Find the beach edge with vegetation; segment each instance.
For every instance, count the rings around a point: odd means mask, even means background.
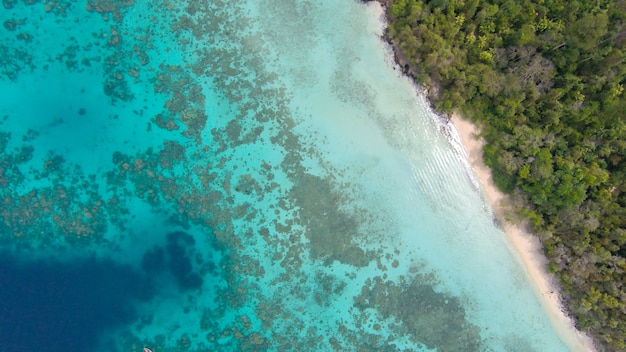
[[[444,2],[412,0],[378,0],[385,8],[388,24],[384,38],[392,45],[397,64],[423,88],[434,109],[445,116],[457,111],[478,127],[485,142],[483,157],[492,174],[494,184],[508,196],[516,217],[529,224],[529,229],[541,242],[548,269],[557,279],[563,304],[578,329],[592,337],[599,350],[626,350],[626,181],[626,124],[623,80],[626,75],[626,1],[581,4],[562,1],[527,1],[523,4],[507,1],[487,1],[475,0]]]

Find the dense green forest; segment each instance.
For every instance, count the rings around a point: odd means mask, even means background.
[[[493,171],[497,186],[510,195],[520,213],[527,219],[541,240],[553,271],[559,279],[565,304],[581,330],[589,333],[603,349],[611,351],[626,350],[626,159],[626,98],[624,91],[626,76],[626,0],[587,0],[379,0],[386,6],[390,23],[386,35],[394,47],[398,63],[425,88],[436,110],[443,113],[459,112],[481,126],[486,143],[484,158]]]

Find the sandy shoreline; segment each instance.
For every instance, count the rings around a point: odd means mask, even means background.
[[[457,114],[453,114],[451,118],[452,123],[458,132],[469,161],[474,173],[480,184],[482,194],[490,205],[506,236],[524,268],[532,288],[539,301],[549,318],[553,327],[563,342],[571,351],[580,352],[593,352],[597,351],[590,337],[576,329],[573,322],[563,311],[558,292],[558,288],[554,281],[555,279],[546,270],[548,262],[542,252],[541,245],[538,238],[530,234],[521,226],[510,223],[506,219],[505,207],[502,202],[505,198],[504,194],[498,190],[492,180],[491,171],[483,162],[482,155],[483,139],[477,139],[479,129],[472,123],[463,119]],[[365,0],[367,4],[375,3],[374,11],[380,21],[382,28],[386,27],[388,19],[384,7],[386,3],[379,1],[373,1]],[[393,46],[389,41],[385,40],[390,46],[391,57],[402,70],[403,66]],[[408,72],[403,72],[406,76]]]
[[[468,159],[481,185],[482,193],[491,206],[507,237],[522,263],[529,278],[533,289],[544,309],[547,313],[552,324],[563,342],[573,351],[596,351],[590,338],[576,329],[572,321],[563,312],[554,279],[546,270],[547,260],[541,252],[541,245],[538,239],[530,234],[521,227],[506,221],[504,208],[501,202],[506,196],[496,188],[493,182],[490,169],[484,164],[482,157],[482,147],[484,142],[476,137],[478,133],[477,127],[469,121],[463,119],[455,113],[451,118],[451,120],[458,132],[462,143],[468,155]]]

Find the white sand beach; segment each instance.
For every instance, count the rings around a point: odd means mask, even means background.
[[[493,182],[490,169],[485,165],[482,158],[484,141],[479,137],[479,129],[472,123],[462,118],[457,114],[453,114],[451,120],[458,131],[463,145],[468,155],[469,161],[481,185],[482,193],[491,206],[507,237],[522,263],[538,298],[548,315],[550,320],[561,339],[572,351],[596,351],[591,339],[576,329],[573,322],[563,311],[554,277],[547,272],[547,260],[541,250],[541,245],[538,238],[527,232],[522,226],[514,224],[506,220],[505,208],[502,202],[506,196],[497,188]]]

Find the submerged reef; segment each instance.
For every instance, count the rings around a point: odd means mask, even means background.
[[[304,173],[297,179],[297,183],[291,190],[291,194],[299,208],[299,216],[307,228],[305,235],[309,241],[311,255],[315,258],[330,262],[334,260],[359,267],[366,266],[376,258],[375,253],[363,250],[357,243],[359,236],[357,219],[346,214],[338,208],[342,201],[339,194],[334,191],[329,180]]]
[[[171,272],[175,277],[181,289],[187,290],[200,288],[202,286],[203,280],[199,274],[193,271],[193,267],[192,260],[194,252],[193,245],[196,243],[192,236],[181,231],[180,231],[167,234],[168,243],[166,247],[169,258],[169,268]]]
[[[323,159],[310,139],[296,131],[303,112],[290,109],[292,95],[270,64],[279,58],[269,49],[271,36],[261,30],[243,3],[229,1],[136,3],[130,0],[89,0],[85,6],[73,1],[39,3],[4,0],[4,8],[10,10],[0,46],[0,74],[7,83],[40,76],[67,82],[64,93],[74,99],[48,99],[47,92],[34,94],[27,99],[44,109],[32,111],[33,129],[19,130],[23,110],[9,110],[0,122],[0,240],[5,246],[32,254],[39,250],[59,254],[75,251],[138,262],[125,267],[112,260],[91,259],[74,264],[54,264],[54,271],[46,285],[63,286],[54,277],[72,271],[77,277],[63,277],[76,291],[59,292],[65,305],[76,297],[78,309],[104,315],[101,321],[69,316],[67,324],[86,324],[93,329],[84,336],[65,335],[83,346],[91,346],[95,337],[106,335],[106,351],[134,351],[150,345],[157,351],[252,350],[356,350],[397,351],[423,344],[444,351],[477,349],[477,329],[467,321],[458,299],[435,290],[425,278],[397,282],[370,277],[401,270],[397,257],[404,254],[400,249],[371,246],[373,239],[392,237],[398,229],[382,216],[364,209],[346,209],[350,191],[341,182],[342,171],[324,164],[325,174],[313,174],[309,166]],[[83,284],[129,286],[127,291],[102,291],[110,296],[102,301]],[[377,220],[385,230],[366,232],[363,225]],[[363,329],[365,314],[381,321],[370,329]],[[308,9],[292,3],[282,5],[285,9],[305,13]],[[41,277],[37,269],[27,268],[18,275]],[[52,34],[38,29],[48,26],[60,32]],[[50,43],[47,53],[37,49],[44,43]],[[16,39],[17,30],[32,40]],[[302,28],[294,21],[280,25]],[[138,306],[124,304],[130,300],[141,301]],[[364,286],[356,298],[352,289]],[[36,14],[22,21],[22,13]],[[454,336],[454,341],[445,341],[446,334]],[[265,18],[282,18],[269,12]]]
[[[397,282],[383,279],[379,277],[368,279],[359,296],[354,298],[355,306],[362,310],[372,308],[381,314],[382,318],[392,318],[401,323],[401,330],[408,334],[416,344],[422,343],[428,347],[444,352],[461,351],[481,351],[481,344],[480,329],[467,321],[465,314],[465,310],[457,297],[436,291],[435,281],[431,276],[417,275],[411,278],[403,278]]]
[[[167,244],[164,246],[156,246],[146,251],[142,258],[141,265],[144,272],[149,275],[160,275],[169,274],[173,276],[181,291],[196,290],[201,288],[203,284],[203,278],[198,272],[197,267],[201,268],[205,266],[214,270],[214,265],[205,263],[198,254],[194,246],[195,241],[192,235],[182,231],[175,231],[167,235]]]

